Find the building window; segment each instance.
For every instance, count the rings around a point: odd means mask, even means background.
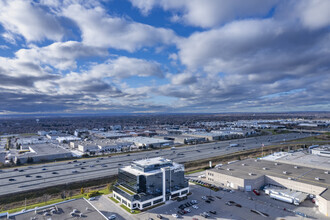
[[[181,195],[189,193],[188,192],[188,190],[185,190],[181,192]]]
[[[159,203],[163,201],[162,197],[161,199],[156,200],[152,203],[155,204]]]
[[[142,208],[147,208],[145,207],[151,206],[151,202],[147,203],[146,203],[142,205]]]

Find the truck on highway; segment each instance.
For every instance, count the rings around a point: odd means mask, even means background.
[[[234,143],[236,144],[230,144],[229,147],[239,147],[241,145]]]

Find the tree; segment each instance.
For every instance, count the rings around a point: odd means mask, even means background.
[[[82,187],[80,191],[81,194],[84,194],[85,192],[84,188]]]

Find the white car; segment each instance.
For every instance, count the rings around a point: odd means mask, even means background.
[[[116,219],[117,216],[114,214],[113,214],[107,218],[110,219],[112,219],[110,220]]]
[[[189,213],[192,211],[188,208],[185,208],[184,210]]]
[[[179,218],[179,215],[177,214],[173,214],[171,215],[175,218]]]
[[[197,205],[193,205],[192,208],[197,209],[198,209],[198,206]]]
[[[207,200],[206,196],[204,196],[200,197],[204,200]]]
[[[197,204],[198,203],[197,200],[192,200],[190,201],[194,204]]]
[[[92,197],[87,200],[92,201],[96,200],[96,198],[94,197]]]

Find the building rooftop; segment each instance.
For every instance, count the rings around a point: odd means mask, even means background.
[[[17,156],[22,157],[46,155],[63,154],[67,153],[71,153],[71,152],[61,147],[60,147],[56,144],[49,143],[47,144],[37,144],[31,145],[29,146],[30,150],[30,152],[25,153],[17,155]]]
[[[168,159],[165,159],[161,157],[153,157],[155,158],[150,158],[141,160],[133,161],[132,163],[142,167],[144,167],[152,165],[158,165],[167,164],[171,163],[172,165],[172,161]]]
[[[108,219],[104,215],[97,210],[86,200],[82,198],[83,199],[69,200],[64,202],[51,205],[43,207],[37,208],[36,211],[34,209],[26,211],[22,213],[16,214],[11,214],[9,219],[21,220],[32,219],[50,219],[54,220],[73,219],[79,219],[81,214],[81,218],[86,219],[101,220]],[[8,219],[4,218],[0,217],[0,219]],[[74,215],[73,213],[74,210]]]
[[[166,167],[170,167],[170,169],[184,169],[183,165],[170,161],[172,160],[161,158],[163,157],[157,157],[153,158],[135,161],[132,162],[131,166],[126,166],[119,169],[121,169],[130,173],[137,175],[150,175],[161,172],[161,168]]]
[[[173,142],[170,140],[164,140],[156,138],[144,137],[139,136],[137,137],[131,137],[121,138],[121,140],[129,142],[140,143],[145,144],[149,144],[164,143]]]
[[[319,169],[303,166],[299,166],[285,163],[262,160],[246,159],[248,160],[238,161],[238,162],[222,166],[221,168],[212,169],[212,171],[229,175],[240,178],[249,179],[254,179],[258,177],[267,175],[268,176],[278,177],[281,178],[308,184],[310,184],[321,187],[325,189],[330,187],[330,172],[326,169]],[[329,195],[330,200],[330,192]]]
[[[286,163],[295,165],[299,165],[314,168],[325,169],[329,169],[330,171],[330,158],[328,157],[324,157],[317,155],[309,154],[306,152],[302,151],[298,151],[298,152],[291,153],[285,152],[276,152],[270,155],[263,157],[262,160],[263,160]]]

